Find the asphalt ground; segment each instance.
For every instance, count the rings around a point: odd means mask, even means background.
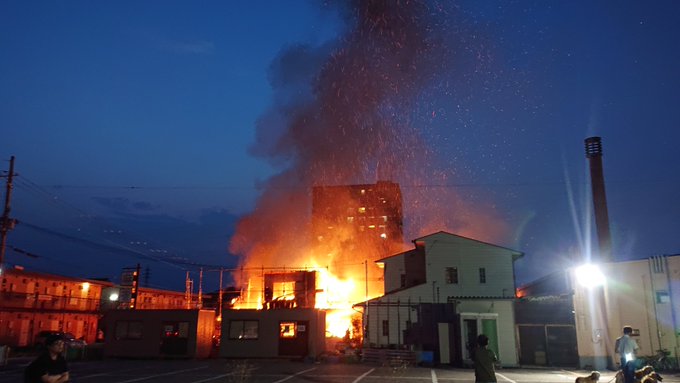
[[[231,360],[221,359],[199,360],[131,360],[108,359],[95,361],[80,361],[70,363],[71,382],[122,383],[142,382],[147,383],[204,383],[208,382],[235,383],[251,382],[256,383],[372,383],[379,382],[404,383],[474,382],[474,372],[470,369],[406,366],[393,367],[364,364],[326,363],[309,363],[274,360]],[[554,369],[516,369],[498,369],[497,374],[498,382],[531,383],[559,383],[574,382],[576,377],[588,375],[589,371]],[[9,365],[0,368],[0,383],[22,383],[23,370],[29,358],[10,360]],[[663,383],[680,383],[680,374],[663,374]],[[614,372],[603,370],[599,383],[614,382]]]

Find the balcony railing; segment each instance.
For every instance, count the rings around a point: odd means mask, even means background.
[[[100,307],[100,299],[63,296],[52,295],[48,294],[8,292],[0,292],[0,309],[6,309],[17,308],[43,310],[57,310],[80,311],[86,312],[91,311],[98,311]]]

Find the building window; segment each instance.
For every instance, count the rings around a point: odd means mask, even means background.
[[[458,272],[457,267],[446,267],[445,270],[445,278],[446,284],[458,284]]]
[[[229,339],[239,339],[243,340],[254,339],[258,339],[259,335],[259,321],[254,321],[232,320],[229,324]]]
[[[656,294],[656,302],[659,303],[670,303],[670,296],[668,292],[664,291],[657,291]]]
[[[137,340],[142,339],[142,321],[117,321],[115,327],[115,340]]]
[[[401,274],[400,277],[400,286],[402,287],[406,287],[406,276],[405,274]]]
[[[189,322],[163,322],[163,338],[188,338],[189,332]]]
[[[486,273],[485,268],[479,268],[479,281],[481,284],[485,284],[486,282]]]
[[[383,320],[382,323],[382,335],[385,336],[389,336],[389,321],[387,320]]]
[[[296,328],[296,323],[294,322],[280,322],[280,338],[295,338],[297,333]]]

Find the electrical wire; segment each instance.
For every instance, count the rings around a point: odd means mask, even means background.
[[[157,246],[147,251],[164,254],[171,254],[174,258],[161,257],[148,254],[105,237],[90,234],[95,240],[73,236],[37,225],[24,222],[20,220],[20,222],[35,230],[39,230],[49,234],[104,250],[121,252],[136,257],[163,263],[186,271],[185,266],[201,267],[197,263],[195,264],[171,251],[165,250],[155,250],[164,246]],[[49,202],[50,205],[70,216],[75,212],[77,221],[86,220],[88,224],[86,228],[98,227],[101,231],[122,234],[128,237],[127,243],[148,245],[153,242],[141,239],[141,235],[137,234],[137,238],[130,237],[129,234],[136,234],[127,230],[118,229],[100,217],[89,213],[64,201],[60,198],[37,184],[22,176],[17,178],[17,186]],[[80,227],[75,227],[71,225],[72,229],[80,231]]]

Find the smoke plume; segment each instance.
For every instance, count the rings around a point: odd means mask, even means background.
[[[277,266],[300,267],[308,265],[305,252],[310,238],[311,186],[374,183],[379,180],[390,180],[401,185],[404,197],[405,237],[409,241],[421,235],[443,230],[484,240],[492,240],[503,232],[493,214],[458,195],[453,188],[444,186],[453,181],[455,170],[437,165],[442,156],[428,126],[428,121],[434,114],[429,97],[454,81],[456,64],[466,61],[455,56],[465,32],[454,23],[459,16],[455,6],[416,1],[362,1],[356,0],[340,9],[347,26],[346,32],[336,40],[321,46],[298,45],[286,48],[271,64],[270,79],[274,92],[274,103],[258,122],[252,153],[270,161],[280,172],[264,183],[255,210],[241,220],[230,244],[230,252],[244,255],[243,265],[257,267]]]

